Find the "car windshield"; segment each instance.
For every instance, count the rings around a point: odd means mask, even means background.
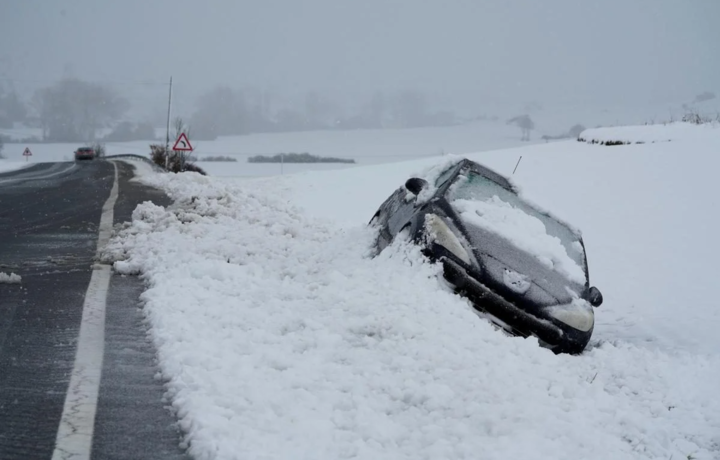
[[[585,264],[583,248],[579,236],[565,224],[525,202],[516,194],[475,171],[468,171],[459,175],[457,180],[448,190],[446,196],[453,207],[463,219],[508,239],[517,247],[532,254],[569,278],[579,282],[585,278],[584,271]]]
[[[450,176],[454,173],[456,168],[455,165],[453,165],[440,174],[438,178],[437,178],[435,182],[435,186],[439,188],[439,187],[447,181]]]

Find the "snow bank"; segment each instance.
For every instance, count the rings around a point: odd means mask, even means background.
[[[441,174],[462,160],[464,157],[456,155],[447,155],[439,159],[432,159],[432,165],[414,173],[410,176],[421,178],[427,181],[427,185],[420,193],[417,198],[417,203],[425,203],[437,192],[437,182]],[[397,186],[403,186],[404,181]],[[410,199],[411,195],[410,193],[407,198]]]
[[[674,123],[634,126],[608,127],[584,130],[579,136],[579,140],[587,143],[612,144],[628,144],[649,143],[692,140],[692,141],[708,137],[716,139],[720,138],[720,123],[714,122],[701,125],[681,122]]]
[[[133,167],[133,177],[130,181],[141,181],[144,177],[148,176],[152,176],[158,172],[162,172],[162,170],[147,162],[140,159],[134,158],[123,157],[115,159],[111,159],[111,161],[121,161],[127,163]]]
[[[545,226],[541,220],[503,201],[497,195],[487,201],[459,199],[453,201],[452,205],[465,221],[504,237],[517,247],[535,257],[545,266],[562,274],[572,281],[581,284],[585,284],[585,274],[583,270],[568,254],[559,238],[549,235]]]
[[[22,280],[21,276],[14,273],[10,273],[9,275],[3,272],[0,272],[0,284],[20,284]]]
[[[426,263],[416,248],[398,242],[373,260],[366,257],[373,234],[363,225],[342,227],[289,205],[278,190],[289,185],[275,181],[229,184],[193,174],[147,176],[144,180],[167,191],[177,202],[171,210],[144,203],[135,210],[132,221],[110,244],[106,256],[115,259],[115,269],[122,273],[142,273],[150,286],[143,298],[163,374],[192,455],[199,459],[273,458],[302,459],[506,458],[561,459],[716,458],[720,444],[720,400],[715,397],[720,374],[718,358],[626,342],[597,342],[581,357],[555,356],[532,340],[507,337],[476,317],[466,301],[442,289],[436,279],[438,268]],[[361,187],[368,177],[358,176],[349,186]]]
[[[14,161],[8,161],[0,159],[0,173],[12,171],[25,168],[32,165],[32,164],[26,162]]]

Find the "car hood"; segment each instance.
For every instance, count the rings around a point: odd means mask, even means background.
[[[567,277],[545,265],[533,255],[519,248],[502,236],[470,223],[463,222],[467,237],[476,254],[480,258],[485,270],[485,274],[498,284],[505,284],[505,271],[509,270],[523,276],[534,285],[525,295],[540,304],[547,305],[571,303],[574,298],[581,296],[584,286],[567,278]]]

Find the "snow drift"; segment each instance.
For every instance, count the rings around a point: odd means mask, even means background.
[[[374,260],[367,257],[373,234],[364,224],[381,201],[416,164],[381,169],[376,167],[276,180],[230,183],[192,174],[145,176],[142,180],[167,191],[177,204],[168,209],[144,202],[105,251],[119,273],[142,274],[150,286],[143,297],[162,372],[191,454],[200,459],[275,458],[341,459],[494,458],[561,459],[716,458],[720,450],[720,401],[715,397],[720,376],[719,358],[690,349],[661,347],[651,342],[598,339],[579,357],[557,356],[539,347],[534,339],[509,338],[476,316],[466,301],[444,289],[437,279],[439,268],[425,262],[417,248],[398,241]],[[337,217],[335,221],[312,215],[324,213]]]
[[[615,127],[608,127],[589,129],[582,132],[578,138],[582,142],[613,145],[618,144],[638,144],[677,141],[696,141],[700,139],[713,140],[717,138],[720,122],[710,122],[702,124],[696,124],[685,122],[673,122],[673,123]]]

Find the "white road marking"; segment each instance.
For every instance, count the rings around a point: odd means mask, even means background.
[[[118,171],[116,163],[112,161],[111,162],[114,168],[114,182],[108,199],[103,206],[101,218],[99,226],[99,232],[97,248],[97,256],[99,256],[101,251],[107,244],[111,235],[113,227],[114,208],[118,195],[119,190]]]
[[[95,417],[103,362],[106,299],[111,274],[110,265],[95,264],[85,298],[74,366],[56,439],[56,444],[52,460],[90,460]],[[103,207],[100,221],[97,251],[99,252],[109,240],[113,224],[113,210],[118,194],[118,174],[117,167],[114,163],[114,182],[109,197]]]

